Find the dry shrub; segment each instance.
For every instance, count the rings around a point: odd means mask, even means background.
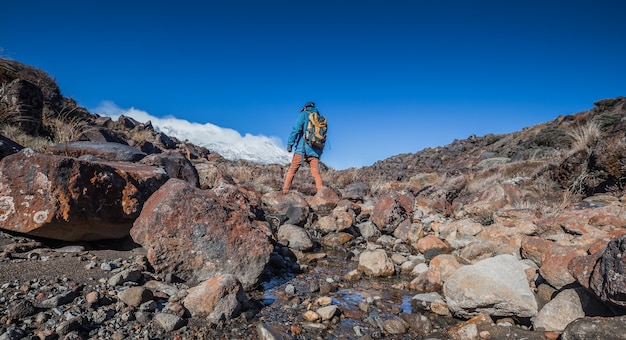
[[[153,142],[155,139],[156,134],[155,132],[148,129],[136,129],[131,131],[130,135],[130,139],[136,142],[145,142],[143,141]]]
[[[497,172],[491,173],[487,176],[481,176],[480,173],[474,176],[469,176],[467,184],[465,187],[465,190],[470,193],[475,193],[482,192],[496,184],[503,182],[502,172]]]

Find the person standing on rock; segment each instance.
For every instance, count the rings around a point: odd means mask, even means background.
[[[316,190],[319,191],[323,186],[323,184],[319,169],[319,160],[323,152],[326,132],[326,119],[320,115],[313,102],[307,102],[301,110],[294,124],[290,135],[288,139],[287,148],[288,153],[294,150],[294,154],[281,192],[285,193],[289,191],[294,177],[300,166],[306,162],[309,164],[311,174],[315,181]],[[321,144],[307,142],[305,135],[307,131],[307,126],[310,122],[313,113],[316,118],[320,116],[323,120],[323,135],[324,139]]]

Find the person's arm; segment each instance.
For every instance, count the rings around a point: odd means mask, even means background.
[[[290,135],[288,139],[288,143],[287,144],[288,150],[292,149],[294,145],[297,145],[299,140],[302,136],[304,130],[304,126],[308,117],[306,111],[299,113],[298,118],[294,124]]]

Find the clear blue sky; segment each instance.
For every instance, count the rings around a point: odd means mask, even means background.
[[[209,123],[245,134],[279,137],[283,147],[302,103],[315,100],[320,111],[329,117],[329,146],[321,160],[334,168],[361,167],[400,153],[414,153],[426,147],[441,146],[473,134],[508,133],[564,115],[591,109],[595,100],[626,95],[626,0],[558,1],[383,0],[249,1],[62,1],[2,0],[0,27],[0,55],[46,70],[57,81],[64,95],[75,99],[89,110],[108,100],[123,109],[137,108],[157,117],[172,116],[192,122]]]

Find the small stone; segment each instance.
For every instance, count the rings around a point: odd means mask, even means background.
[[[296,336],[301,334],[303,329],[295,325],[291,325],[290,328],[291,333]]]
[[[444,301],[438,300],[433,302],[432,302],[430,306],[430,310],[436,314],[442,316],[449,316],[452,314],[451,313]]]
[[[303,316],[304,320],[311,322],[314,322],[320,319],[320,318],[319,314],[313,311],[306,311]]]
[[[165,331],[170,332],[178,329],[185,325],[185,320],[173,314],[167,313],[157,313],[154,318],[155,320]]]
[[[359,271],[355,269],[356,270],[353,270],[344,275],[344,279],[349,282],[353,282],[358,280],[361,279],[361,275]]]
[[[313,322],[306,322],[302,324],[302,326],[305,330],[306,329],[313,331],[318,331],[323,330],[327,328],[327,326],[321,323]]]
[[[169,302],[164,309],[166,309],[172,313],[180,317],[184,317],[185,315],[189,313],[182,303],[178,302]]]
[[[491,333],[488,331],[481,331],[479,334],[480,338],[483,339],[489,339],[491,337]]]
[[[141,272],[138,270],[126,270],[112,276],[107,282],[111,286],[117,286],[122,285],[127,282],[138,282],[141,278]]]
[[[319,305],[322,306],[327,306],[332,304],[332,298],[330,297],[329,297],[326,296],[318,298],[315,302]]]
[[[385,320],[383,323],[384,327],[383,325],[384,330],[390,334],[404,334],[407,332],[408,328],[408,324],[403,320],[399,318],[393,318],[395,319]]]
[[[98,302],[100,298],[100,296],[98,292],[96,291],[92,291],[87,294],[86,295],[85,297],[87,304],[92,305]]]
[[[335,316],[339,311],[338,307],[335,305],[330,305],[332,306],[327,306],[319,308],[316,312],[319,315],[322,320],[329,320]]]
[[[126,304],[133,307],[137,307],[153,298],[153,295],[151,291],[142,287],[132,287],[118,293],[119,299]]]
[[[547,339],[555,340],[559,338],[560,336],[560,334],[555,332],[545,332],[544,335]]]
[[[105,271],[113,271],[111,270],[115,269],[114,264],[110,262],[103,262],[100,266],[101,269]]]

